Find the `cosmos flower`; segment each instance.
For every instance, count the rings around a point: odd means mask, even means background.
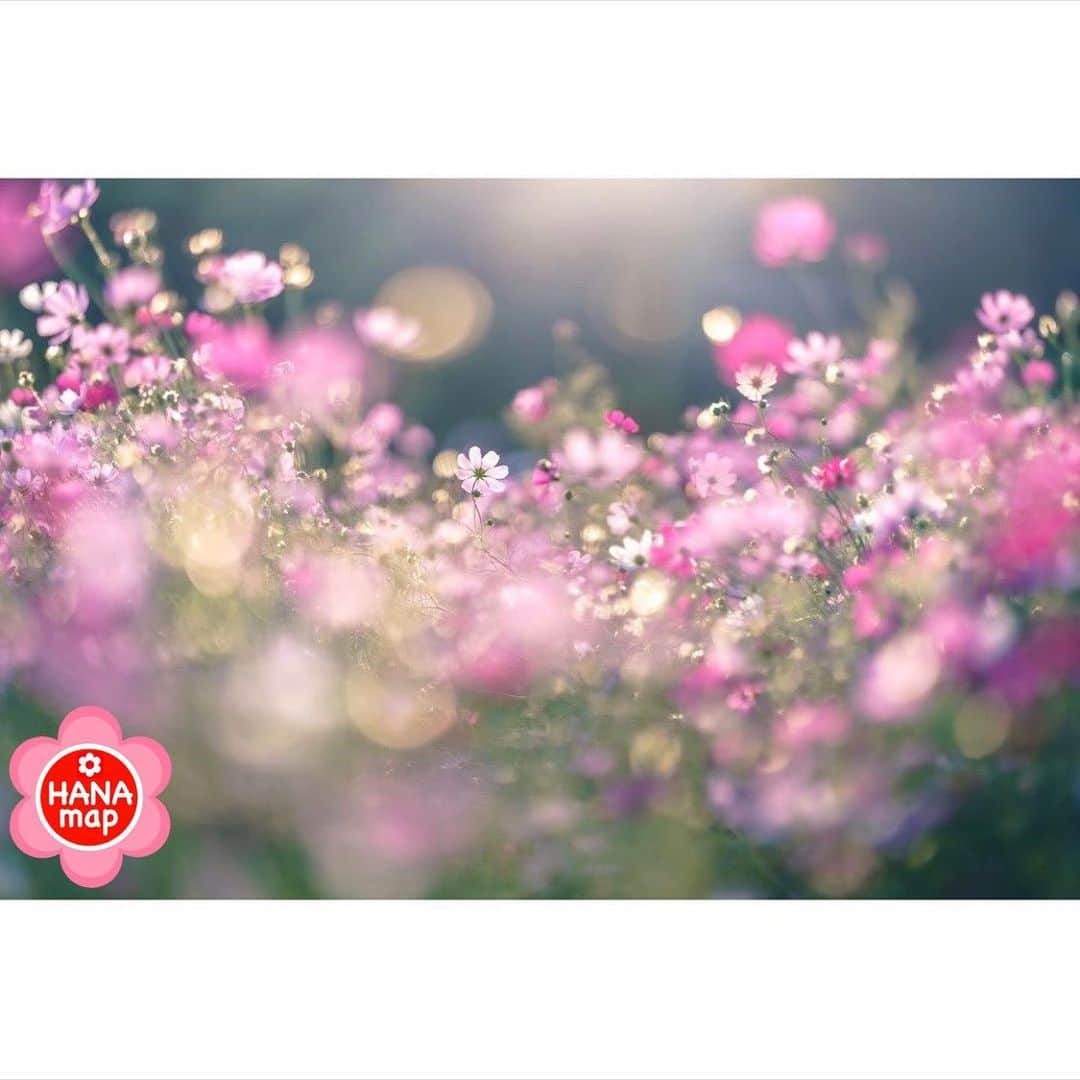
[[[640,569],[648,565],[654,539],[651,531],[645,530],[639,539],[635,540],[630,537],[625,537],[621,544],[609,546],[609,552],[612,560],[619,569],[626,571]]]
[[[614,430],[619,430],[629,434],[635,434],[640,431],[640,427],[636,420],[631,417],[620,410],[612,410],[605,413],[604,419],[608,426]]]
[[[28,310],[36,314],[41,313],[45,299],[57,290],[59,283],[52,281],[39,283],[31,283],[22,288],[19,293],[20,303]]]
[[[42,232],[47,235],[53,235],[63,230],[96,202],[100,194],[98,186],[94,180],[86,180],[63,189],[57,182],[48,180],[42,182],[37,201],[31,208],[32,213],[39,218],[39,222]]]
[[[729,342],[714,347],[714,362],[718,376],[729,383],[733,382],[736,374],[741,368],[753,365],[761,366],[772,364],[781,370],[788,360],[788,346],[796,334],[787,323],[765,314],[752,314],[745,319],[739,329]]]
[[[843,344],[839,337],[832,335],[827,336],[819,332],[812,332],[803,340],[794,340],[789,343],[787,351],[788,358],[784,369],[790,373],[806,376],[820,375],[831,365],[838,365],[843,357]]]
[[[731,458],[710,451],[701,458],[693,458],[689,460],[688,465],[691,486],[698,498],[725,497],[731,494],[735,485],[735,474]]]
[[[821,262],[830,248],[836,235],[836,226],[823,205],[816,199],[808,197],[793,197],[766,204],[759,213],[754,238],[754,254],[763,265],[776,267],[795,262]]]
[[[1013,294],[1005,290],[999,290],[995,293],[986,292],[982,297],[980,307],[976,313],[979,320],[988,330],[999,334],[1022,330],[1034,317],[1035,311],[1027,297],[1021,294]]]
[[[33,347],[31,341],[27,339],[21,330],[0,329],[0,363],[10,363],[24,359],[30,355]]]
[[[49,339],[50,344],[57,345],[69,340],[77,326],[83,322],[89,305],[89,299],[86,288],[69,281],[62,281],[55,290],[42,299],[42,314],[37,321],[37,330],[40,335]]]
[[[160,273],[151,267],[135,265],[120,270],[113,274],[106,283],[104,289],[104,296],[107,303],[112,309],[124,310],[148,303],[161,288],[162,281]]]
[[[500,493],[506,489],[504,481],[510,471],[507,466],[499,464],[499,454],[493,450],[483,454],[478,446],[472,446],[467,456],[459,453],[457,460],[456,476],[462,483],[462,489],[473,496]]]
[[[750,401],[755,403],[762,402],[777,384],[777,372],[775,367],[770,364],[763,367],[753,366],[741,369],[736,376],[736,387],[740,393]]]
[[[241,251],[223,258],[215,274],[217,284],[222,286],[241,304],[262,303],[279,295],[284,289],[283,269],[278,263],[268,260],[265,254],[255,251]]]

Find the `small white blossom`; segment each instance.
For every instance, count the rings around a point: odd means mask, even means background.
[[[54,281],[47,281],[40,284],[34,283],[29,284],[20,291],[19,298],[22,305],[28,310],[36,314],[42,311],[45,300],[57,290],[59,284]]]
[[[777,381],[777,371],[774,365],[768,364],[763,367],[753,366],[748,366],[739,370],[736,375],[736,387],[741,394],[752,402],[761,402],[776,385]]]
[[[462,481],[462,489],[475,496],[502,492],[506,486],[504,482],[509,472],[508,466],[498,464],[500,459],[497,452],[493,451],[482,453],[479,447],[473,445],[468,455],[458,454],[456,474],[457,478]]]
[[[17,329],[10,330],[6,329],[0,329],[0,363],[9,363],[27,358],[32,350],[32,342],[26,338],[22,331]]]
[[[650,553],[654,542],[652,532],[646,529],[638,541],[626,536],[621,545],[612,545],[609,549],[609,553],[612,559],[619,568],[628,571],[648,566]]]

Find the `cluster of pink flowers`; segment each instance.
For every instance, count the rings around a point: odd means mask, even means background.
[[[212,314],[165,290],[146,232],[127,227],[122,251],[106,253],[102,293],[66,277],[23,292],[40,340],[32,354],[9,336],[0,370],[0,679],[61,714],[77,704],[98,703],[164,741],[176,761],[174,820],[290,823],[328,893],[423,894],[461,860],[512,866],[516,892],[542,894],[571,874],[586,895],[631,893],[658,854],[650,842],[620,846],[618,825],[677,822],[683,845],[715,823],[735,832],[815,893],[854,894],[963,801],[962,769],[1039,752],[1033,714],[1080,671],[1080,623],[1063,599],[1080,584],[1080,440],[1072,401],[1071,362],[1080,328],[1076,305],[1038,322],[1029,299],[1000,290],[983,296],[977,315],[986,332],[956,371],[916,367],[908,342],[859,329],[817,328],[804,336],[771,315],[751,315],[716,353],[717,401],[688,409],[680,431],[643,433],[603,379],[549,378],[508,401],[507,420],[536,454],[512,470],[493,449],[442,446],[383,396],[393,356],[421,331],[409,318],[375,307],[334,323],[299,320],[274,334],[262,309],[290,286],[281,263],[256,252],[205,256],[198,281],[218,289]],[[825,259],[837,228],[819,202],[799,198],[765,208],[753,246],[768,266]],[[86,219],[98,192],[92,182],[66,189],[44,184],[36,206],[46,233]],[[719,890],[690,857],[671,860],[671,893]],[[211,757],[219,762],[220,790],[176,797]]]

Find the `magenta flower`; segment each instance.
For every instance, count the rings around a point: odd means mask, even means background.
[[[854,461],[849,457],[841,457],[835,456],[812,469],[812,477],[821,490],[826,491],[834,490],[839,487],[851,486],[854,482],[856,475],[856,467]]]
[[[264,253],[253,251],[241,251],[222,259],[216,275],[217,283],[225,287],[240,304],[261,303],[279,295],[284,287],[282,267],[278,263],[268,260]]]
[[[795,197],[766,204],[759,213],[754,239],[754,252],[759,261],[766,266],[776,267],[795,262],[819,262],[825,257],[835,238],[836,226],[823,205],[816,199],[808,197]]]
[[[608,426],[614,430],[619,430],[629,434],[637,434],[640,430],[640,426],[634,418],[625,413],[621,410],[612,410],[605,413],[604,419]]]
[[[95,180],[86,180],[63,189],[57,182],[48,180],[42,182],[37,201],[32,208],[34,213],[39,216],[41,231],[47,235],[54,235],[67,227],[98,200],[100,192]]]
[[[1052,386],[1056,379],[1056,371],[1052,364],[1044,360],[1032,360],[1023,367],[1022,374],[1022,380],[1027,387],[1047,387]]]
[[[1034,317],[1035,311],[1027,297],[1021,294],[1013,294],[1005,290],[999,290],[995,293],[985,293],[981,299],[981,305],[976,314],[983,326],[995,333],[1001,334],[1011,331],[1021,331]]]
[[[506,486],[504,481],[510,471],[507,466],[499,464],[499,455],[494,450],[483,454],[478,446],[472,446],[468,455],[458,454],[456,475],[462,482],[462,489],[475,496],[504,491]]]
[[[71,337],[76,327],[83,322],[89,303],[88,295],[85,287],[65,280],[49,295],[42,302],[42,314],[37,321],[37,331],[41,336],[49,338],[50,344],[61,344]]]
[[[773,364],[779,369],[785,365],[788,359],[788,347],[795,335],[791,326],[766,314],[752,314],[745,319],[740,328],[728,343],[716,346],[714,350],[714,361],[718,376],[732,383],[738,371],[745,366]]]
[[[120,871],[124,856],[145,857],[161,848],[171,830],[168,812],[157,797],[168,784],[172,766],[167,752],[154,740],[142,737],[125,739],[118,721],[104,709],[86,705],[69,713],[59,727],[58,738],[36,737],[23,742],[11,756],[10,775],[15,788],[23,797],[11,813],[10,832],[19,850],[38,859],[59,854],[61,867],[72,882],[93,889],[110,883]],[[80,798],[75,785],[80,785],[85,796]]]

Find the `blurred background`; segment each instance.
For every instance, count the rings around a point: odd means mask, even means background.
[[[258,249],[275,258],[284,241],[306,248],[315,277],[309,287],[268,305],[269,319],[316,314],[335,303],[346,320],[354,309],[385,304],[417,317],[424,329],[423,348],[395,365],[387,396],[434,431],[441,445],[460,447],[475,442],[506,452],[515,442],[500,418],[517,390],[559,370],[561,343],[571,335],[610,370],[620,407],[636,416],[645,431],[677,429],[684,407],[716,399],[718,383],[702,316],[718,307],[771,312],[803,332],[840,330],[854,322],[851,260],[835,253],[807,274],[766,269],[753,258],[751,236],[762,203],[792,193],[818,196],[837,220],[839,235],[874,233],[887,245],[882,283],[915,308],[913,343],[929,360],[975,335],[973,312],[983,291],[999,287],[1029,295],[1039,311],[1051,310],[1062,288],[1076,288],[1080,241],[1080,183],[1073,181],[195,181],[104,180],[94,216],[104,234],[111,215],[142,206],[155,212],[169,287],[199,299],[187,238],[210,226],[224,230],[224,250]],[[874,886],[879,896],[1080,895],[1080,868],[1075,849],[1075,793],[1071,777],[1035,797],[1004,774],[970,800],[937,840],[941,853],[931,869],[898,867]],[[243,817],[212,825],[178,815],[173,837],[160,855],[128,870],[106,895],[323,895],[359,886],[321,879],[303,845],[255,832]],[[720,858],[721,848],[684,851],[666,822],[649,822],[622,841],[625,861],[643,864],[624,883],[627,895],[697,894],[704,886],[692,876]],[[0,895],[77,896],[82,891],[63,878],[54,860],[22,860],[9,845],[0,852]],[[32,329],[33,317],[18,305],[16,290],[27,281],[57,274],[54,266],[10,245],[0,249],[0,326]],[[484,863],[438,880],[428,895],[501,895],[520,886],[506,867]],[[5,721],[19,712],[19,737],[52,731],[58,718],[10,690],[0,703]],[[0,182],[0,216],[26,207],[37,186]],[[753,850],[732,852],[730,836],[721,850],[732,879],[757,872]],[[774,895],[793,895],[797,883],[781,879],[769,885]],[[434,767],[436,776],[458,765],[450,748]],[[657,848],[670,854],[660,877],[650,857]],[[550,895],[577,895],[574,884],[559,881]],[[181,771],[173,797],[196,783]],[[318,797],[300,791],[320,822]],[[685,863],[685,874],[671,876],[671,859]],[[3,789],[0,815],[8,814],[11,792]],[[384,884],[363,883],[377,894]]]
[[[286,239],[309,250],[316,279],[303,297],[307,309],[335,299],[348,311],[379,299],[435,319],[432,304],[448,300],[455,313],[438,331],[430,363],[402,365],[392,394],[405,410],[451,443],[464,422],[469,435],[504,444],[495,421],[517,390],[555,370],[552,328],[565,319],[579,327],[582,343],[612,370],[622,405],[648,429],[672,430],[684,405],[713,399],[716,383],[700,316],[717,305],[769,311],[803,331],[841,329],[853,314],[835,306],[851,266],[833,256],[804,280],[761,267],[750,253],[754,215],[764,200],[795,193],[820,196],[838,222],[840,235],[865,231],[881,235],[888,247],[886,274],[909,283],[918,304],[914,341],[923,353],[945,349],[959,331],[956,314],[972,311],[988,287],[1025,292],[1042,311],[1074,280],[1080,246],[1080,183],[1073,181],[935,181],[913,180],[795,181],[585,181],[113,180],[103,183],[97,221],[123,209],[153,208],[171,272],[176,274],[187,237],[208,226],[224,229],[226,251],[252,247],[273,254]],[[197,288],[191,279],[169,283],[195,297]],[[414,272],[420,267],[443,267],[452,273]],[[5,317],[16,316],[9,292]]]

